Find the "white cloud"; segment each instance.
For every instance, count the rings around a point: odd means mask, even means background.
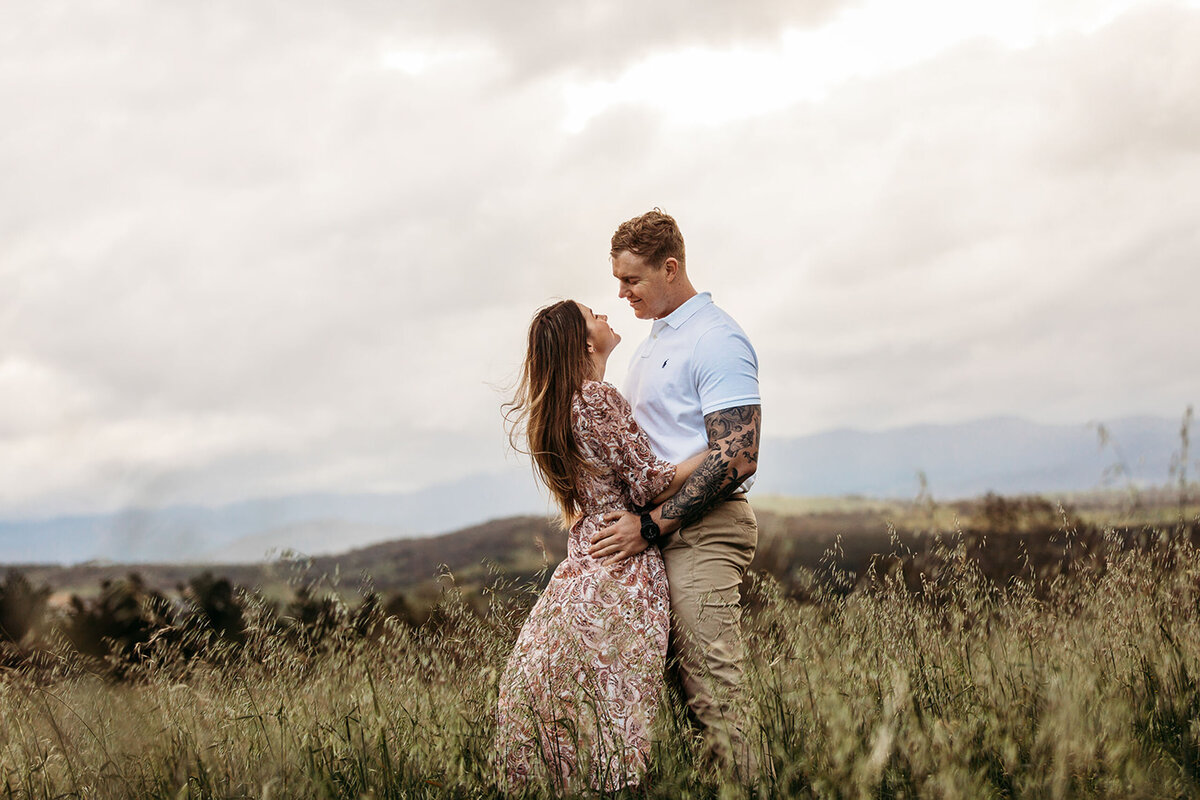
[[[631,66],[618,76],[571,84],[566,88],[568,112],[563,124],[566,130],[579,133],[594,117],[615,106],[633,104],[654,108],[675,125],[720,125],[731,121],[779,111],[800,103],[823,101],[832,91],[850,81],[871,78],[929,60],[974,39],[990,41],[1009,48],[1025,47],[1068,31],[1091,31],[1109,22],[1132,3],[1103,0],[1058,4],[1027,0],[1004,3],[965,3],[958,0],[915,0],[901,4],[884,0],[842,6],[822,24],[781,30],[773,43],[730,48],[694,47],[656,53]]]
[[[499,405],[519,363],[526,322],[539,304],[570,295],[608,313],[626,340],[609,371],[616,381],[644,328],[618,302],[606,256],[616,223],[659,204],[680,218],[695,280],[741,320],[759,347],[772,434],[1012,413],[1065,422],[1143,411],[1173,415],[1200,393],[1186,325],[1196,282],[1200,107],[1191,88],[1200,13],[1183,4],[1122,9],[1108,4],[927,4],[901,18],[892,6],[819,4],[798,17],[790,4],[755,3],[733,24],[718,5],[700,7],[682,29],[649,26],[614,48],[630,7],[596,5],[590,24],[543,4],[539,23],[455,2],[414,20],[393,9],[297,4],[275,18],[235,2],[186,7],[134,2],[81,11],[66,3],[8,4],[2,29],[23,31],[0,51],[0,104],[12,111],[0,156],[0,516],[186,500],[213,502],[301,490],[399,490],[503,464]],[[572,109],[571,88],[597,92]],[[561,130],[574,113],[579,133]]]

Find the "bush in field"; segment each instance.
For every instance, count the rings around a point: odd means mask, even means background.
[[[36,634],[45,617],[48,599],[51,593],[50,588],[45,586],[35,589],[23,574],[11,569],[0,584],[0,641],[20,645],[30,636]]]
[[[282,608],[254,593],[235,587],[229,579],[204,572],[180,586],[176,601],[147,586],[136,572],[118,580],[104,580],[95,598],[72,596],[68,606],[54,614],[48,613],[49,587],[34,589],[23,575],[13,570],[0,583],[0,667],[47,667],[56,673],[66,662],[49,658],[50,652],[79,657],[66,659],[77,668],[116,680],[142,679],[147,669],[166,669],[183,676],[198,662],[222,663],[247,644],[253,625],[260,647],[267,638],[271,648],[283,647],[309,656],[353,638],[378,639],[385,619],[413,628],[415,615],[399,595],[385,605],[377,594],[368,591],[352,609],[332,591],[321,591],[313,582],[297,586]],[[440,620],[441,610],[432,615]]]
[[[393,617],[402,623],[411,627],[415,627],[422,621],[403,593],[397,592],[390,597],[382,607],[386,615]]]
[[[22,667],[32,664],[47,665],[47,659],[38,647],[47,614],[47,606],[51,590],[47,587],[36,588],[19,572],[9,571],[0,585],[0,670]]]
[[[136,662],[157,631],[170,627],[175,615],[170,601],[161,593],[147,588],[138,574],[132,573],[123,579],[103,581],[98,597],[86,601],[77,595],[72,597],[65,619],[61,623],[61,632],[78,653],[94,660],[97,665],[104,665],[114,678],[123,676],[129,664]]]
[[[215,657],[229,647],[236,647],[244,641],[245,627],[242,598],[229,581],[206,572],[190,580],[186,587],[181,587],[181,600],[173,601],[160,592],[147,587],[139,575],[133,572],[124,579],[103,581],[98,596],[89,600],[75,595],[56,625],[67,643],[86,659],[87,668],[114,679],[130,677],[146,662],[161,665],[168,662],[176,668],[186,667],[186,662],[199,658]]]
[[[1078,527],[1079,523],[1072,509],[1066,506],[1057,506],[1041,496],[1028,496],[1006,497],[988,491],[982,501],[981,519],[978,525],[979,533],[997,535],[1033,531],[1037,532],[1061,530],[1065,527]]]
[[[196,616],[195,624],[204,624],[227,642],[239,644],[244,640],[245,630],[243,603],[232,583],[226,577],[215,578],[209,570],[189,580],[188,585],[180,587],[181,596],[192,608]]]

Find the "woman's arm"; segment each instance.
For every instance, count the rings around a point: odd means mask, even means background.
[[[653,498],[651,505],[656,507],[678,492],[684,483],[706,459],[710,453],[710,449],[705,449],[692,457],[676,465],[675,476],[667,487],[659,494]]]

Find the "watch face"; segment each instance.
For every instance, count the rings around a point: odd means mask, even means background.
[[[641,534],[643,538],[650,542],[654,542],[660,535],[661,531],[659,527],[648,514],[644,514],[641,519]]]

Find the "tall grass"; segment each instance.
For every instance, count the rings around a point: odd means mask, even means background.
[[[1130,548],[1116,541],[1089,570],[1045,580],[1031,574],[999,586],[984,577],[961,543],[943,548],[915,591],[899,566],[858,580],[856,591],[818,590],[814,602],[797,604],[769,577],[756,580],[746,625],[751,657],[748,680],[757,713],[752,735],[769,766],[757,787],[733,785],[697,768],[693,736],[678,702],[663,703],[648,779],[633,795],[651,797],[1121,797],[1172,798],[1200,796],[1200,555],[1184,536],[1164,532],[1150,547]],[[335,627],[317,642],[283,635],[266,610],[247,597],[243,644],[188,644],[188,659],[178,658],[176,641],[147,643],[136,665],[114,683],[60,646],[51,667],[0,671],[0,798],[358,798],[485,797],[501,795],[492,748],[496,687],[529,597],[495,601],[490,613],[479,618],[450,590],[434,621],[416,630],[382,614]]]

